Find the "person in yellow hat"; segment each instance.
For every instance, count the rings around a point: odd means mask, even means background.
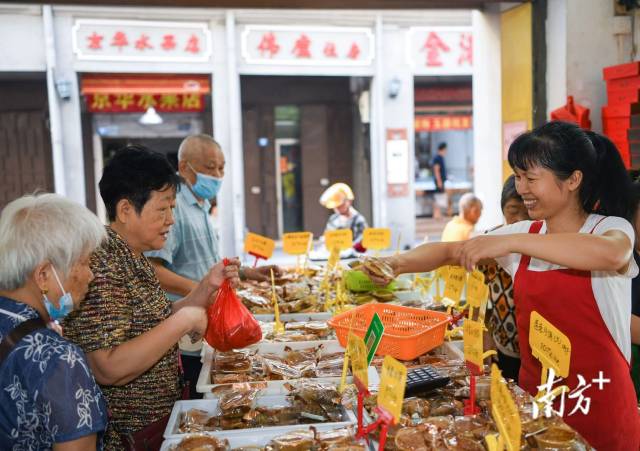
[[[328,188],[320,197],[320,203],[325,207],[334,211],[327,223],[325,231],[344,229],[351,229],[353,234],[354,249],[361,252],[365,252],[361,244],[364,230],[368,225],[365,217],[353,207],[354,195],[352,189],[346,183],[335,183]]]

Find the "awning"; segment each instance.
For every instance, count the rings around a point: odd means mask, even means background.
[[[191,93],[208,94],[211,90],[209,76],[205,75],[146,75],[124,74],[84,74],[82,78],[81,94],[88,94],[187,94]]]
[[[143,112],[152,107],[161,112],[199,112],[205,109],[204,95],[210,93],[211,89],[209,76],[203,75],[147,75],[125,74],[84,74],[81,81],[81,92],[85,97],[88,110],[95,113],[126,113]]]

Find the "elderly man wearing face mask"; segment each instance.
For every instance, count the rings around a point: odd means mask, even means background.
[[[191,292],[213,264],[220,262],[218,235],[210,218],[211,200],[217,196],[224,176],[225,158],[220,145],[208,134],[191,135],[184,139],[179,148],[178,155],[178,171],[183,181],[177,194],[174,215],[175,222],[168,235],[164,248],[144,253],[151,260],[161,285],[171,300],[177,300]],[[192,398],[202,397],[195,390],[201,366],[200,358],[201,340],[194,344],[186,335],[180,342],[181,355],[186,379],[190,384]],[[263,266],[258,268],[241,268],[240,275],[241,279],[267,280],[273,267],[276,276],[281,273],[277,267]]]

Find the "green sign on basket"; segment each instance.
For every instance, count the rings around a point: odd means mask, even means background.
[[[367,365],[371,365],[370,364],[377,350],[383,335],[384,331],[384,326],[378,314],[374,313],[373,317],[364,337],[364,341],[367,348]]]

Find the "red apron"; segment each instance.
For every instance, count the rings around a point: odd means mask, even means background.
[[[529,340],[530,314],[535,310],[567,336],[572,344],[569,376],[560,383],[573,391],[579,387],[578,375],[583,375],[587,385],[593,384],[582,393],[591,399],[589,412],[586,416],[579,410],[569,417],[579,398],[571,399],[565,394],[564,420],[584,437],[597,451],[614,450],[640,450],[640,421],[633,384],[630,375],[629,365],[610,333],[601,315],[592,289],[590,272],[566,269],[538,272],[528,270],[531,257],[523,255],[515,279],[514,296],[521,354],[521,365],[518,384],[532,395],[536,395],[541,381],[541,364],[532,355]],[[601,370],[604,378],[612,381],[602,385],[602,391],[594,380],[598,378]],[[534,222],[528,233],[539,233],[543,222]],[[554,404],[554,410],[559,411],[559,398]]]

